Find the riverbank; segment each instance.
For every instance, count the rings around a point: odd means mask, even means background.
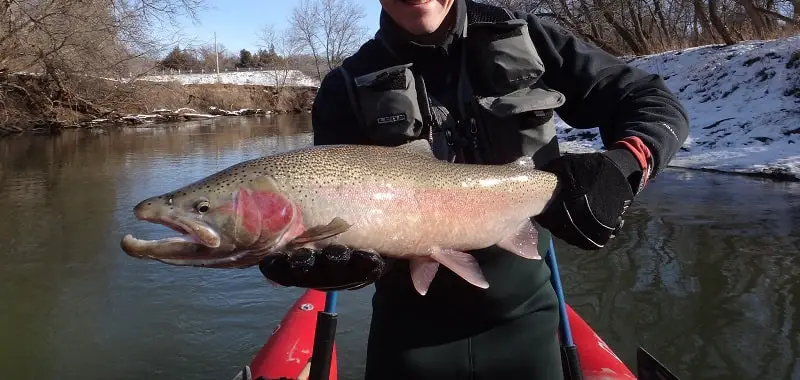
[[[179,81],[158,81],[146,80],[124,81],[88,77],[70,78],[68,86],[37,75],[23,74],[13,74],[0,77],[0,89],[4,92],[5,119],[0,121],[0,135],[20,133],[28,131],[45,134],[54,133],[63,128],[73,128],[137,124],[148,121],[166,122],[223,116],[259,115],[275,113],[309,112],[316,93],[316,87],[303,85],[282,87],[257,84],[211,83],[184,84]]]
[[[690,117],[690,136],[670,165],[678,167],[737,173],[800,181],[800,35],[784,39],[767,41],[749,41],[729,46],[712,45],[624,59],[634,66],[662,76],[668,86],[682,101]],[[251,71],[199,74],[152,75],[132,81],[84,79],[67,94],[51,82],[43,83],[35,75],[6,75],[0,83],[6,95],[6,122],[0,121],[0,134],[31,129],[45,133],[65,127],[73,127],[138,123],[144,121],[169,121],[211,117],[215,115],[242,115],[309,111],[319,83],[295,70],[285,71]],[[593,151],[603,148],[598,132],[574,129],[557,119],[557,130],[566,152]]]
[[[690,135],[671,165],[676,167],[738,173],[790,180],[800,180],[800,35],[785,39],[766,41],[751,41],[729,46],[712,45],[645,56],[626,58],[632,65],[662,76],[670,89],[680,98],[690,117]],[[572,152],[592,151],[601,149],[603,145],[599,135],[593,131],[576,130],[558,120],[557,127],[564,150]]]

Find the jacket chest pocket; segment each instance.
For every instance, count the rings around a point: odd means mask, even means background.
[[[390,67],[382,70],[356,77],[354,81],[360,104],[360,112],[365,125],[367,134],[376,143],[382,145],[398,145],[420,136],[423,125],[423,119],[420,111],[414,77],[410,68],[412,64],[404,64]]]
[[[523,20],[515,19],[503,22],[475,23],[470,25],[468,30],[469,34],[466,53],[469,58],[467,65],[474,93],[483,96],[496,96],[513,92],[533,85],[545,71],[544,65],[531,39],[527,23]]]
[[[486,151],[492,162],[496,164],[503,164],[511,162],[524,155],[534,157],[534,162],[538,164],[553,158],[558,154],[554,122],[555,109],[564,104],[565,100],[564,95],[557,91],[539,87],[521,89],[506,95],[494,97],[476,97],[476,112],[482,128],[480,128]],[[543,147],[554,144],[555,152],[550,148],[542,151]]]

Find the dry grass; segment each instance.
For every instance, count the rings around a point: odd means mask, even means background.
[[[268,86],[221,84],[193,84],[183,85],[173,82],[156,82],[138,81],[131,83],[123,83],[103,80],[83,81],[82,96],[93,99],[121,113],[144,113],[162,108],[173,109],[183,107],[196,108],[200,113],[212,106],[228,110],[247,108],[258,108],[275,112],[301,112],[309,109],[316,93],[316,88],[277,88]]]
[[[244,108],[257,109],[281,113],[309,111],[316,92],[316,88],[276,88],[267,86],[216,84],[201,84],[183,85],[176,83],[164,83],[140,81],[126,83],[86,77],[69,79],[68,87],[72,93],[68,97],[60,96],[58,88],[51,82],[42,81],[40,77],[27,75],[13,75],[0,79],[0,136],[5,132],[17,132],[21,129],[40,128],[46,124],[48,128],[74,125],[97,118],[117,115],[150,113],[157,109],[176,109],[184,107],[192,108],[200,112],[207,112],[211,106],[227,110],[236,110]]]

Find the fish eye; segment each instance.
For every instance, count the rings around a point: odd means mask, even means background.
[[[208,212],[210,209],[210,204],[209,202],[205,200],[201,200],[196,203],[195,206],[196,211],[197,211],[202,214]]]

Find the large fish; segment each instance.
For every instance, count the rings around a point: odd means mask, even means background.
[[[242,162],[177,190],[141,201],[133,210],[138,219],[165,225],[179,232],[181,236],[152,241],[140,240],[126,234],[121,243],[122,249],[131,256],[152,259],[175,265],[215,267],[246,267],[254,265],[271,253],[302,247],[320,248],[332,244],[377,252],[386,257],[409,259],[413,285],[424,296],[441,263],[474,286],[489,287],[474,256],[464,252],[496,245],[525,258],[540,259],[537,248],[537,231],[530,219],[547,207],[558,186],[556,175],[533,168],[532,160],[523,158],[505,165],[479,165],[452,163],[436,159],[427,141],[417,140],[398,147],[355,145],[315,146]]]

